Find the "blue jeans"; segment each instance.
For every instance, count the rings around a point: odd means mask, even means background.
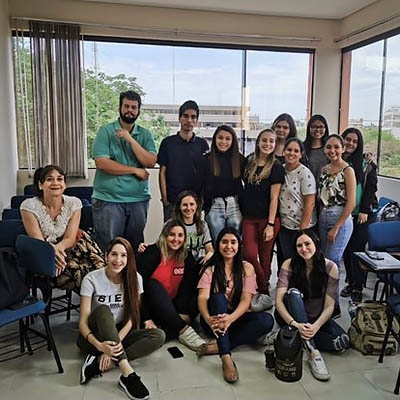
[[[149,200],[139,202],[119,203],[108,202],[97,199],[92,199],[93,218],[93,222],[97,241],[102,250],[106,251],[108,243],[117,236],[121,236],[127,239],[131,244],[136,254],[138,245],[144,241],[143,233],[147,219],[147,215],[149,204]]]
[[[231,196],[224,198],[214,198],[210,209],[205,218],[208,224],[210,231],[214,244],[216,243],[216,240],[220,231],[226,227],[230,227],[236,229],[240,233],[241,222],[242,220],[242,215],[239,208],[239,205],[237,196]]]
[[[329,319],[317,332],[310,342],[313,346],[313,347],[323,351],[343,351],[346,347],[343,348],[343,341],[338,340],[343,334],[346,335],[346,333],[333,319]],[[299,290],[295,288],[291,288],[284,296],[284,303],[289,313],[296,322],[301,323],[313,323],[317,319],[312,319],[308,318],[305,308],[302,296]],[[284,320],[280,316],[276,311],[275,313],[277,322],[281,326],[285,324]]]
[[[263,312],[247,312],[244,314],[231,324],[227,331],[224,335],[220,335],[217,341],[220,356],[226,354],[230,354],[232,349],[243,344],[251,344],[256,343],[257,339],[271,331],[274,324],[274,320],[271,314]],[[229,313],[227,301],[225,295],[222,293],[217,293],[211,295],[208,301],[208,307],[210,315]],[[201,319],[201,323],[203,327],[207,332],[211,333],[211,329],[202,317]]]
[[[340,227],[333,243],[327,241],[327,235],[338,219],[342,212],[344,207],[340,206],[335,206],[327,208],[322,208],[319,217],[319,235],[321,243],[321,247],[325,258],[335,262],[340,273],[341,262],[343,254],[353,232],[353,220],[351,214],[346,220],[344,224]]]

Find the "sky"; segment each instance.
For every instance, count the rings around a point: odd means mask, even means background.
[[[146,93],[144,102],[150,104],[180,104],[189,98],[195,100],[201,105],[221,105],[240,106],[242,94],[242,50],[215,49],[146,45],[107,43],[98,42],[97,47],[98,70],[110,75],[124,74],[136,77],[138,83]],[[259,115],[261,121],[270,121],[283,112],[290,113],[294,118],[304,120],[306,113],[308,66],[309,55],[301,53],[285,53],[258,51],[248,51],[247,60],[247,96],[250,106],[250,115]],[[85,42],[85,68],[94,68],[93,43]]]
[[[180,104],[189,98],[195,100],[201,105],[222,105],[237,106],[241,105],[242,89],[242,50],[235,50],[112,43],[97,42],[98,69],[109,75],[125,74],[136,77],[138,84],[146,91],[145,104]],[[296,119],[304,120],[306,115],[307,86],[309,54],[260,51],[247,51],[247,97],[251,115],[258,115],[261,121],[271,122],[279,113],[287,112]],[[383,50],[383,40],[356,50],[352,51],[352,68],[350,92],[350,119],[364,119],[367,123],[377,123],[379,116],[379,108],[382,76]],[[400,106],[400,35],[388,39],[384,103],[384,110],[394,106]],[[94,68],[93,42],[85,42],[85,67]]]
[[[380,95],[381,89],[383,61],[383,40],[356,50],[352,51],[352,69],[351,80],[350,103],[350,118],[358,119],[363,118],[376,124],[379,118]],[[387,44],[387,57],[384,98],[384,111],[393,106],[400,106],[400,35],[388,39]]]

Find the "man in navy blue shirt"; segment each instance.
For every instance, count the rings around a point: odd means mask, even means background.
[[[159,180],[160,190],[164,213],[164,221],[170,218],[175,200],[179,193],[185,190],[192,190],[200,197],[204,178],[201,171],[202,159],[203,154],[209,150],[206,140],[195,135],[193,131],[197,124],[199,115],[199,107],[195,101],[189,100],[180,105],[179,114],[180,129],[176,134],[163,139],[161,143],[158,155],[158,164],[160,165]]]

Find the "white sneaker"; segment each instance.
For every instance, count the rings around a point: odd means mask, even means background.
[[[194,351],[198,351],[201,348],[206,346],[206,341],[199,336],[194,329],[190,326],[188,326],[184,331],[180,333],[178,338],[180,342],[189,348]]]
[[[319,351],[315,354],[314,358],[311,358],[311,353],[308,361],[309,363],[312,375],[317,379],[322,381],[326,381],[330,379],[330,375],[327,368],[325,363]]]

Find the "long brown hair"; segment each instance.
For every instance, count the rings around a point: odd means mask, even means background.
[[[184,225],[184,221],[181,210],[181,206],[182,200],[186,197],[192,197],[196,203],[197,209],[194,215],[193,220],[196,226],[196,230],[198,235],[202,235],[204,232],[204,227],[205,223],[201,218],[202,204],[197,194],[190,190],[187,190],[180,192],[176,199],[172,214],[172,219],[180,222]]]
[[[253,184],[269,177],[274,163],[275,163],[275,157],[274,152],[267,156],[267,160],[260,174],[256,175],[256,171],[258,167],[260,158],[260,153],[259,144],[262,134],[267,132],[272,134],[276,136],[275,132],[271,129],[268,128],[261,131],[258,136],[256,140],[254,153],[250,156],[249,161],[247,164],[245,172],[245,176],[251,184]]]
[[[164,225],[161,232],[158,242],[158,246],[160,250],[163,261],[164,260],[168,259],[168,252],[167,237],[170,233],[173,228],[177,226],[182,228],[184,232],[184,241],[182,246],[178,249],[176,253],[175,258],[178,264],[183,264],[186,257],[187,253],[185,245],[187,237],[186,229],[183,223],[179,221],[175,220],[168,220]]]
[[[233,178],[239,178],[241,175],[241,155],[239,151],[239,147],[237,137],[235,130],[231,127],[227,125],[219,125],[213,135],[210,153],[210,158],[211,172],[213,176],[220,176],[220,167],[217,154],[221,152],[217,149],[216,140],[217,134],[221,131],[226,131],[230,134],[232,138],[232,142],[231,147],[226,151],[230,156],[231,162],[232,174]]]
[[[120,244],[126,249],[127,255],[127,263],[125,267],[121,272],[122,276],[122,282],[124,293],[124,324],[126,324],[130,319],[134,328],[138,328],[140,324],[140,298],[136,264],[132,247],[129,241],[121,237],[117,237],[109,242],[106,254],[108,255],[112,250],[115,245]]]

